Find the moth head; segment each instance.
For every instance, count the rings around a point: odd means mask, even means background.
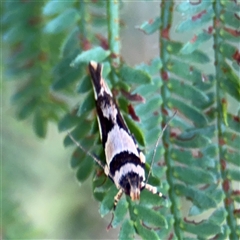
[[[130,187],[130,191],[129,195],[130,195],[132,201],[135,201],[140,199],[141,182],[140,179],[139,175],[135,175],[129,178],[128,179]]]
[[[142,178],[137,173],[131,172],[129,173],[123,177],[120,184],[123,189],[125,193],[131,197],[131,200],[135,201],[140,199],[141,186]]]

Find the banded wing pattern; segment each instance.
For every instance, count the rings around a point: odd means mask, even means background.
[[[162,196],[162,193],[157,192],[157,188],[145,183],[145,156],[140,150],[133,135],[130,132],[123,118],[108,86],[102,76],[102,65],[93,61],[89,62],[89,69],[93,87],[97,112],[100,136],[105,154],[106,160],[106,164],[104,168],[105,174],[110,177],[115,184],[119,191],[115,198],[114,207],[116,206],[118,201],[122,195],[124,193],[130,196],[133,201],[140,199],[140,192],[145,188],[155,194]]]

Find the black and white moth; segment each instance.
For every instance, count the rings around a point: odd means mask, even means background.
[[[123,193],[130,196],[131,200],[135,201],[140,199],[140,194],[143,189],[146,189],[154,194],[164,197],[161,192],[157,192],[157,188],[147,183],[145,176],[145,157],[141,150],[140,150],[134,137],[130,132],[122,116],[110,90],[107,84],[102,77],[102,65],[93,61],[89,62],[89,71],[91,76],[94,93],[100,136],[105,154],[106,160],[105,166],[102,165],[101,161],[91,154],[92,153],[87,152],[104,170],[105,174],[111,179],[119,190],[114,199],[114,210]],[[69,135],[74,142],[83,150],[85,151],[80,144],[75,141],[71,135]]]

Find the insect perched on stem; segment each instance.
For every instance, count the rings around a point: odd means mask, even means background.
[[[110,90],[106,83],[102,77],[102,65],[93,61],[89,62],[89,69],[92,81],[95,99],[97,114],[100,136],[105,154],[106,160],[105,166],[92,154],[86,150],[68,133],[73,142],[80,148],[95,160],[98,165],[103,168],[105,173],[114,183],[119,190],[114,199],[114,210],[116,207],[118,202],[123,194],[129,195],[132,201],[139,200],[141,191],[145,189],[161,197],[164,197],[162,193],[157,190],[157,188],[147,183],[150,173],[150,171],[146,181],[145,176],[145,156],[139,148],[134,137],[130,132],[122,116]],[[153,160],[155,155],[157,146],[163,133],[161,133],[156,144],[153,155]],[[167,126],[166,124],[162,132],[163,132]],[[151,166],[152,168],[153,161],[152,160]]]

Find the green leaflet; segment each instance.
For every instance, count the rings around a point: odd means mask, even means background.
[[[172,120],[170,123],[170,126],[173,127],[177,126],[180,130],[185,131],[187,129],[193,127],[190,125],[192,124],[188,122],[183,119],[183,118],[178,116],[177,114]]]
[[[240,132],[240,116],[235,116],[229,113],[227,115],[227,120],[229,128],[231,128],[233,131]]]
[[[149,112],[154,113],[152,112],[156,111],[160,109],[161,102],[162,104],[162,99],[158,96],[160,95],[156,95],[154,96],[148,101],[146,103],[137,105],[135,108],[137,115],[144,119],[145,119],[151,116],[149,116],[144,113]]]
[[[196,223],[189,223],[183,222],[181,227],[184,228],[182,229],[193,234],[195,234],[200,238],[206,238],[213,235],[216,235],[222,231],[220,226],[217,224],[211,222],[207,220]]]
[[[193,16],[188,17],[185,21],[183,21],[177,26],[176,31],[179,32],[184,32],[195,29],[202,26],[206,23],[210,21],[213,18],[214,14],[212,7],[213,6],[210,6],[203,11]]]
[[[149,149],[147,149],[146,160],[146,162],[150,164],[152,160],[154,148],[156,146],[150,146],[152,145],[148,146],[151,148]],[[163,146],[158,146],[156,150],[155,157],[155,159],[161,159],[162,155],[163,157],[164,151],[164,150]]]
[[[217,176],[213,175],[214,174],[209,171],[204,170],[197,168],[190,167],[192,168],[186,167],[174,166],[173,169],[173,176],[181,181],[182,181],[187,184],[195,185],[202,184],[207,184],[216,183],[217,181]]]
[[[150,95],[154,92],[158,90],[160,90],[160,88],[162,84],[160,77],[155,77],[157,78],[153,78],[153,82],[150,84],[145,84],[143,85],[141,84],[138,86],[136,88],[133,92],[133,94],[137,93],[146,98],[146,97],[150,97],[148,96]]]
[[[185,186],[181,184],[175,184],[175,189],[176,193],[187,197],[189,199],[197,206],[205,210],[212,208],[214,208],[217,206],[215,200],[211,197],[210,197],[204,192],[194,187],[189,186]]]
[[[79,27],[75,27],[71,32],[64,40],[61,46],[60,51],[60,56],[63,58],[68,56],[72,54],[77,50],[75,49],[80,49],[79,43],[79,39],[80,31]]]
[[[160,227],[167,228],[167,223],[164,216],[162,215],[158,212],[152,209],[149,209],[149,207],[147,207],[140,205],[135,205],[134,209],[134,213],[139,217],[137,218],[141,220],[149,227]]]
[[[222,2],[221,3],[225,9],[231,12],[240,11],[240,7],[238,3],[239,2],[235,2],[227,1],[226,2],[224,1]]]
[[[147,64],[143,63],[139,65],[136,66],[136,69],[145,71],[146,72],[151,75],[153,75],[157,73],[158,73],[158,72],[162,66],[162,62],[160,58],[159,57],[155,57],[157,58],[152,59],[150,63],[151,64]]]
[[[197,148],[206,147],[207,145],[211,144],[211,140],[205,136],[196,134],[197,135],[192,135],[192,137],[190,138],[182,138],[181,135],[176,138],[172,139],[172,143],[178,145],[176,146],[187,148]]]
[[[110,54],[110,51],[108,50],[104,50],[104,49],[100,47],[96,47],[86,51],[82,51],[71,63],[70,66],[72,67],[76,67],[82,63],[89,63],[91,61],[101,62],[107,58]]]
[[[73,131],[71,131],[71,134],[76,141],[78,141],[82,139],[87,143],[86,135],[89,133],[90,133],[92,127],[94,123],[93,121],[87,121],[86,119],[82,118],[83,119],[79,119],[78,125],[75,127]],[[64,140],[64,145],[65,147],[74,144],[69,136],[66,136]],[[84,129],[83,127],[84,125]]]
[[[76,147],[76,148],[72,154],[70,162],[71,169],[72,167],[73,169],[79,166],[84,159],[86,154],[78,147]]]
[[[223,78],[225,79],[221,79],[221,81],[220,85],[223,89],[227,91],[229,95],[230,95],[238,101],[240,101],[240,87],[236,84],[233,82],[229,81],[229,79]]]
[[[227,178],[234,181],[240,181],[240,170],[238,169],[228,169],[227,172]]]
[[[222,42],[220,46],[220,51],[224,57],[228,58],[229,60],[233,60],[233,57],[234,53],[238,51],[238,49],[234,46],[233,45],[226,42]]]
[[[187,81],[194,83],[196,83],[201,82],[203,77],[201,71],[194,66],[188,64],[180,60],[175,59],[171,58],[173,59],[170,59],[167,66],[168,70]]]
[[[215,165],[215,160],[206,154],[207,155],[203,154],[200,153],[200,156],[193,156],[193,153],[190,151],[186,149],[181,149],[172,148],[171,151],[171,158],[176,161],[184,164],[187,166],[195,167],[199,167],[205,169],[209,168],[213,168]]]
[[[83,77],[79,82],[77,88],[77,92],[83,94],[81,93],[85,93],[91,90],[92,90],[92,86],[91,79],[89,75],[87,75]]]
[[[197,49],[198,49],[200,45],[207,41],[211,39],[212,36],[213,35],[205,31],[204,31],[198,34],[193,36],[193,38],[184,45],[180,51],[181,54],[189,54],[193,52]]]
[[[226,151],[224,155],[225,159],[229,162],[237,166],[238,167],[240,167],[240,160],[239,162],[240,156],[240,152],[236,151]]]
[[[80,118],[75,115],[77,114],[73,113],[68,113],[59,121],[58,126],[58,130],[61,132],[66,130],[76,125],[77,125],[77,124],[80,120]]]
[[[55,65],[52,72],[54,78],[54,82],[52,84],[51,88],[56,91],[57,90],[64,90],[70,85],[74,82],[75,82],[82,76],[83,68],[78,69],[70,67],[70,63],[73,57],[74,58],[76,55],[76,50],[68,56],[64,58]]]
[[[225,14],[221,16],[221,20],[227,25],[231,25],[230,26],[237,29],[239,26],[239,18],[238,20],[237,15],[233,14],[233,12],[231,11],[227,11],[224,13]],[[236,11],[236,8],[233,9]]]
[[[220,225],[224,222],[227,215],[227,213],[225,209],[223,208],[219,208],[215,210],[211,215],[208,220],[210,221],[208,222],[212,222],[216,224]]]
[[[213,158],[217,155],[219,150],[217,146],[218,145],[211,143],[213,144],[210,144],[204,148],[201,149],[200,154],[204,155],[203,156],[205,155],[210,157]]]
[[[18,110],[17,114],[17,118],[20,120],[27,119],[25,118],[29,117],[29,115],[33,113],[36,108],[38,103],[37,99],[33,98],[32,98],[21,106],[20,107]]]
[[[207,93],[206,95],[208,99],[207,101],[199,101],[195,98],[191,100],[193,105],[197,108],[203,111],[212,106],[216,101],[216,97],[214,93],[212,92]],[[214,109],[210,111],[209,110],[208,114],[206,114],[208,118],[211,118],[211,120],[208,119],[209,122],[211,122],[211,121],[214,117]]]
[[[211,125],[207,126],[206,124],[206,127],[198,128],[191,128],[187,130],[180,135],[181,138],[186,139],[192,138],[195,135],[203,135],[205,137],[209,137],[207,138],[212,139],[215,135],[217,131],[216,127],[215,125]]]
[[[74,26],[74,25],[80,18],[79,13],[76,9],[72,8],[69,8],[60,14],[55,18],[49,22],[47,24],[44,28],[44,31],[47,33],[55,34],[66,30]]]
[[[185,2],[181,2],[177,5],[176,10],[181,13],[188,14],[193,14],[201,11],[207,8],[211,5],[212,1],[202,1],[197,4],[192,4],[191,2],[185,1],[187,2],[183,1]]]
[[[165,174],[167,167],[165,166],[160,166],[156,164],[152,165],[154,166],[152,170],[151,174],[158,179],[162,179],[165,175]]]
[[[69,68],[69,66],[66,66],[66,70],[65,74],[55,80],[51,87],[52,87],[52,89],[56,91],[65,89],[71,84],[75,82],[79,79],[81,75],[81,71],[79,69]]]
[[[204,102],[208,102],[208,97],[205,93],[201,91],[197,88],[184,82],[185,81],[180,81],[176,79],[172,78],[169,79],[168,88],[176,94],[182,97],[190,100],[194,99],[194,101],[199,102],[197,101]]]
[[[240,86],[237,80],[237,78],[238,80],[237,75],[235,79],[235,75],[229,74],[229,78],[221,78],[220,80],[220,84],[221,88],[222,88],[226,91],[234,98],[238,101],[240,101]]]
[[[85,181],[90,175],[92,171],[94,163],[93,159],[90,156],[86,155],[84,159],[80,164],[77,171],[76,175],[78,180],[80,183]]]
[[[155,144],[161,132],[161,128],[157,126],[158,127],[154,127],[150,130],[146,132],[145,136],[145,140],[148,144],[150,146]]]
[[[139,144],[143,146],[145,146],[145,140],[144,135],[142,131],[132,119],[127,116],[129,115],[123,114],[124,118],[125,122],[126,120],[127,125]]]
[[[226,29],[221,29],[220,34],[221,36],[224,40],[233,42],[238,43],[239,41],[239,37],[238,35],[231,32],[230,30],[230,33],[228,28],[224,28]]]
[[[199,127],[207,125],[207,120],[204,114],[197,109],[193,106],[190,106],[190,105],[186,103],[173,98],[170,99],[168,104],[170,108],[174,108],[178,109],[178,111],[185,115],[188,119],[192,121],[197,127]]]
[[[119,240],[134,240],[135,231],[134,226],[134,222],[130,220],[126,219],[123,223],[121,227],[120,232],[118,238],[119,236]]]
[[[154,230],[150,230],[142,226],[142,225],[139,220],[135,222],[135,226],[138,234],[139,235],[141,236],[143,240],[150,240],[148,239],[155,240],[159,240],[159,238],[157,234]]]
[[[49,0],[46,4],[43,9],[43,14],[47,16],[49,16],[62,12],[66,9],[71,7],[72,6],[74,2],[72,1],[63,1]]]
[[[28,83],[22,88],[18,89],[16,93],[13,96],[12,94],[11,101],[13,103],[17,103],[21,101],[23,101],[30,96],[38,96],[42,95],[45,90],[44,88],[40,87],[40,86],[36,88],[33,81],[32,81]]]
[[[5,31],[3,38],[4,41],[10,44],[16,44],[18,42],[23,40],[24,39],[25,31],[23,27],[23,24],[21,23],[16,23],[15,26],[14,26],[7,31]]]
[[[141,193],[140,203],[139,204],[143,206],[147,206],[149,208],[158,206],[162,206],[166,203],[164,202],[167,202],[170,200],[166,200],[162,198],[161,198],[157,195],[155,195],[150,192],[146,190],[143,190]]]
[[[37,136],[41,138],[45,138],[47,131],[47,117],[46,119],[45,115],[43,111],[45,110],[41,109],[37,109],[37,110],[34,115],[33,124],[33,128]]]
[[[103,170],[98,170],[93,179],[93,194],[96,200],[101,201],[99,202],[103,201],[103,199],[108,191],[110,187],[114,185],[110,179],[106,176]]]
[[[114,201],[114,197],[117,193],[117,190],[115,185],[112,185],[111,187],[104,197],[101,203],[99,211],[102,217],[104,216],[112,210]]]
[[[92,110],[95,108],[95,102],[94,98],[93,91],[90,91],[84,99],[80,106],[79,107],[77,114],[79,116]]]
[[[157,126],[160,126],[162,119],[160,115],[156,116],[149,116],[149,118],[143,119],[141,119],[141,125],[142,125],[144,130],[146,130],[146,132],[150,131],[152,129]]]
[[[228,132],[226,132],[223,134],[224,140],[225,143],[229,146],[236,149],[237,150],[239,150],[240,136],[239,134],[227,131]]]
[[[148,35],[153,33],[157,31],[157,29],[158,31],[161,24],[161,20],[160,17],[156,17],[155,19],[151,19],[147,21],[145,21],[142,25],[135,27],[138,29],[142,31],[146,34],[148,34]]]
[[[144,71],[136,69],[134,69],[126,65],[123,65],[120,69],[120,75],[123,81],[125,81],[129,83],[146,84],[151,82],[151,78],[149,74]]]
[[[183,60],[189,63],[200,63],[202,64],[210,62],[210,59],[208,55],[202,51],[198,50],[195,50],[186,54],[185,52],[182,52],[182,47],[183,49],[185,45],[182,45],[184,44],[180,42],[176,42],[168,41],[168,46],[167,48],[169,52],[173,55],[175,55],[182,60]]]
[[[119,224],[121,223],[125,216],[128,210],[128,203],[125,198],[122,198],[118,203],[116,208],[114,212],[114,218],[112,222],[112,227],[114,228]]]

